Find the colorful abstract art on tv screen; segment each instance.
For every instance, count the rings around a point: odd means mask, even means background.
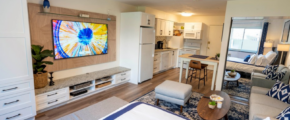
[[[84,22],[65,21],[61,20],[52,20],[54,48],[55,59],[63,59],[70,58],[87,56],[96,55],[107,54],[108,50],[108,35],[107,24],[88,23]]]

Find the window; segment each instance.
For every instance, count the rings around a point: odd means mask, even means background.
[[[229,48],[231,50],[241,51],[248,52],[256,53],[258,49],[260,41],[262,30],[263,29],[251,28],[232,28],[230,39]]]

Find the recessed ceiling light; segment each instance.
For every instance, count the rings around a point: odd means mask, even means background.
[[[183,13],[179,13],[183,16],[188,17],[193,15],[195,13],[189,13],[181,12]]]

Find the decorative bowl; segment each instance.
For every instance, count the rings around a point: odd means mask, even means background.
[[[228,74],[230,77],[234,77],[238,74],[235,72],[228,72]]]
[[[210,109],[214,109],[215,107],[215,105],[212,105],[208,104],[208,105]]]
[[[224,98],[218,95],[214,94],[210,96],[210,99],[213,101],[219,102],[224,100]]]

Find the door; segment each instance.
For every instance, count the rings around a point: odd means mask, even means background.
[[[161,36],[167,36],[165,34],[166,24],[166,20],[161,20],[160,31],[161,29]]]
[[[219,26],[209,26],[208,43],[207,55],[210,56],[214,56],[218,53],[220,53],[221,46],[222,32],[223,26],[221,25]]]
[[[140,44],[148,43],[153,44],[155,41],[155,37],[154,28],[141,28],[140,33],[141,31],[140,36],[141,36],[140,40]]]
[[[166,21],[165,34],[167,36],[173,36],[173,30],[174,22],[170,21]]]
[[[153,58],[154,50],[153,52],[154,45],[152,44],[142,44],[144,45],[140,45],[139,63],[139,82],[142,82],[149,79],[152,79],[153,75],[153,60],[154,56]]]

